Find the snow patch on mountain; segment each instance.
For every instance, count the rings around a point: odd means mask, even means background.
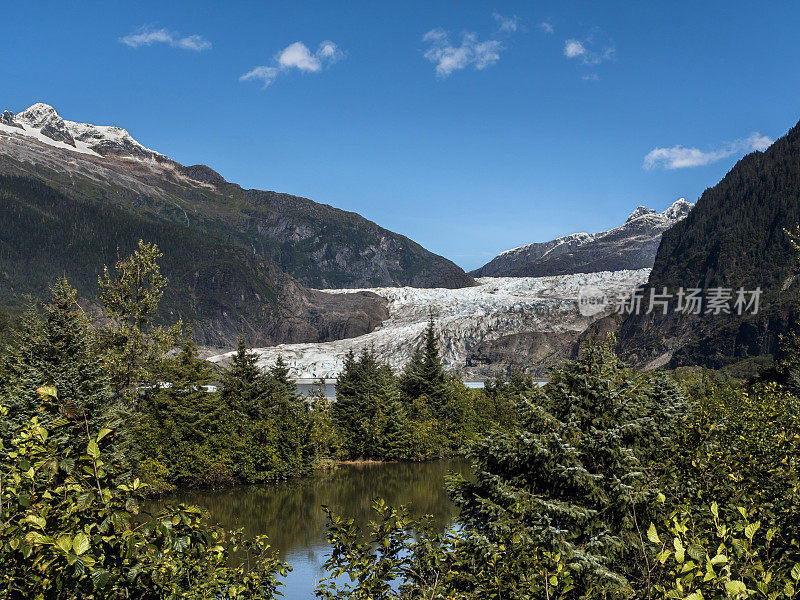
[[[636,270],[529,278],[481,278],[477,286],[459,289],[396,287],[373,288],[366,290],[322,290],[334,293],[374,292],[388,300],[389,318],[379,329],[359,337],[323,343],[287,344],[253,350],[259,355],[258,366],[268,369],[280,355],[287,362],[292,376],[299,379],[336,378],[341,371],[347,353],[370,349],[377,353],[379,359],[398,370],[405,365],[420,342],[432,315],[443,359],[448,371],[463,372],[468,351],[482,341],[520,332],[547,332],[582,331],[606,312],[590,317],[579,314],[577,303],[578,294],[582,287],[594,286],[611,295],[630,291],[647,280],[649,269]],[[211,362],[228,363],[233,352],[210,357]]]
[[[119,127],[87,124],[63,119],[52,106],[42,103],[37,103],[15,115],[9,111],[4,111],[0,124],[0,133],[22,135],[35,139],[43,144],[80,153],[102,157],[111,154],[121,157],[148,161],[163,162],[171,161],[167,157],[144,146],[134,139],[126,130]]]
[[[640,205],[631,213],[623,224],[610,230],[592,234],[584,232],[575,233],[545,242],[539,242],[517,247],[503,252],[482,267],[470,273],[474,277],[538,276],[610,270],[635,269],[651,267],[663,232],[688,215],[694,205],[681,198],[661,213]]]

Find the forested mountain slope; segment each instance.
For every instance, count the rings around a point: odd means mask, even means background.
[[[750,358],[771,355],[776,351],[779,336],[793,324],[798,304],[797,261],[785,229],[794,229],[800,222],[800,127],[796,126],[764,152],[754,152],[742,158],[717,185],[705,191],[688,217],[664,233],[644,295],[652,288],[660,290],[666,285],[673,293],[681,287],[763,290],[759,314],[706,314],[706,306],[700,315],[678,313],[629,315],[623,322],[619,334],[620,347],[629,358],[644,363],[679,365],[699,364],[717,367]]]
[[[373,294],[329,294],[307,289],[270,262],[255,254],[166,219],[160,221],[110,205],[65,194],[33,179],[0,175],[0,311],[16,312],[28,302],[29,295],[42,298],[55,278],[64,274],[85,299],[96,299],[97,279],[104,265],[111,265],[134,250],[139,238],[156,243],[163,252],[162,271],[170,280],[161,305],[161,318],[169,323],[181,318],[192,323],[198,343],[220,346],[232,346],[241,332],[254,344],[326,341],[360,335],[371,331],[387,317],[386,301]]]

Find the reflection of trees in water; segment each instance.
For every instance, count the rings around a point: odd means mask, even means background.
[[[464,461],[448,460],[423,463],[388,463],[348,465],[330,472],[316,474],[310,477],[277,484],[241,486],[224,490],[186,492],[152,503],[156,507],[168,502],[184,502],[207,507],[213,520],[228,528],[244,527],[249,535],[267,533],[274,547],[284,555],[299,548],[311,548],[324,540],[325,518],[320,506],[326,504],[339,514],[354,518],[362,525],[373,518],[370,508],[374,497],[381,497],[393,505],[407,504],[414,515],[432,514],[438,527],[443,528],[454,518],[456,510],[447,497],[444,487],[444,477],[449,470],[466,474],[469,469]]]

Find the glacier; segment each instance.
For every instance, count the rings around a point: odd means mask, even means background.
[[[258,355],[258,366],[266,370],[281,356],[290,368],[290,376],[299,380],[334,379],[340,374],[347,352],[374,351],[380,360],[396,369],[403,368],[421,341],[429,320],[433,319],[445,368],[451,372],[465,374],[466,355],[476,344],[510,334],[528,332],[581,332],[596,320],[610,313],[612,307],[591,316],[582,315],[577,304],[579,291],[590,286],[600,290],[611,297],[628,293],[648,280],[650,269],[640,269],[539,277],[488,277],[477,279],[478,286],[457,289],[398,287],[326,290],[320,291],[334,293],[351,293],[369,291],[388,299],[389,317],[379,328],[368,334],[353,338],[321,343],[285,344],[252,350]],[[212,362],[226,364],[230,363],[233,351],[209,357]]]

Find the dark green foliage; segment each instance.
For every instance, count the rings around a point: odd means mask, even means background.
[[[620,332],[620,347],[626,356],[635,356],[640,362],[671,350],[670,366],[699,365],[715,368],[756,356],[772,355],[776,352],[778,336],[793,326],[800,290],[795,273],[795,253],[785,229],[794,229],[800,219],[800,129],[799,124],[763,152],[754,152],[742,158],[718,184],[704,192],[688,216],[663,234],[648,285],[660,291],[665,285],[674,293],[680,287],[762,289],[761,309],[757,315],[685,315],[672,313],[662,317],[658,312],[628,317]]]
[[[453,485],[454,498],[461,509],[461,520],[473,534],[471,542],[483,550],[514,544],[522,546],[520,559],[527,554],[523,548],[530,546],[529,560],[544,561],[544,552],[561,555],[582,589],[595,589],[597,594],[624,593],[631,588],[626,574],[614,566],[636,549],[633,517],[648,499],[640,448],[658,437],[656,417],[664,407],[655,402],[643,379],[625,371],[607,345],[590,345],[579,359],[553,372],[551,382],[522,405],[520,426],[515,432],[494,435],[471,451],[477,476],[475,482],[455,481]],[[521,595],[538,563],[523,563],[518,566],[518,581],[506,581],[507,593]]]
[[[249,351],[245,341],[244,336],[240,336],[236,352],[233,356],[230,368],[225,371],[222,377],[222,389],[221,394],[222,400],[230,406],[238,419],[256,419],[262,414],[266,391],[266,383],[262,373],[256,365],[258,355]]]
[[[334,422],[342,434],[341,447],[345,456],[375,458],[390,454],[396,455],[397,451],[393,448],[398,442],[394,439],[387,439],[386,435],[395,435],[400,432],[385,430],[404,418],[399,402],[395,377],[390,368],[379,364],[373,352],[365,350],[358,358],[351,351],[346,358],[343,370],[337,381],[336,399],[331,412]],[[390,425],[389,412],[395,422]]]
[[[439,353],[433,318],[431,317],[425,335],[423,343],[413,355],[411,360],[404,370],[400,377],[400,389],[406,399],[412,399],[424,396],[442,408],[448,392],[446,384],[446,378]]]
[[[239,482],[257,482],[302,474],[308,470],[315,457],[315,449],[309,438],[311,425],[305,402],[297,393],[295,385],[286,378],[286,367],[281,361],[264,375],[255,366],[253,356],[242,343],[234,359],[232,369],[223,375],[223,391],[215,391],[215,378],[209,362],[198,358],[196,345],[188,338],[177,356],[166,361],[159,384],[142,392],[136,433],[143,456],[138,473],[157,490],[167,490],[177,486],[215,485]]]
[[[234,481],[233,464],[230,448],[232,416],[227,406],[221,402],[218,394],[208,392],[204,386],[211,385],[213,376],[209,363],[197,357],[197,348],[191,340],[186,340],[177,356],[165,362],[159,383],[147,389],[142,389],[139,404],[136,435],[143,457],[139,471],[146,479],[162,488],[177,485],[215,484]]]
[[[108,428],[80,438],[76,436],[73,445],[65,448],[53,440],[60,437],[58,429],[75,420],[68,413],[48,430],[35,418],[21,426],[12,424],[11,438],[0,459],[0,596],[9,600],[82,598],[89,600],[135,598],[140,600],[222,598],[233,599],[272,598],[278,586],[277,575],[287,569],[275,555],[264,537],[248,540],[239,532],[230,532],[209,525],[201,509],[183,505],[167,507],[154,515],[140,513],[137,497],[145,490],[138,480],[122,485],[114,484],[115,468],[102,449],[112,433]],[[6,416],[8,408],[0,406],[0,420]]]
[[[468,389],[459,377],[446,374],[439,353],[432,320],[422,344],[401,374],[397,377],[388,366],[379,364],[373,352],[365,351],[357,358],[352,352],[346,357],[344,367],[337,384],[337,398],[331,409],[332,420],[339,434],[338,454],[345,458],[377,458],[395,460],[424,460],[462,452],[477,435],[490,429],[501,420],[507,424],[513,421],[513,411],[506,406],[507,397],[487,397],[482,391]]]
[[[25,314],[8,350],[0,359],[0,395],[10,410],[9,422],[17,428],[37,414],[41,423],[46,426],[66,412],[77,429],[61,428],[59,432],[63,445],[70,445],[75,437],[87,428],[94,435],[113,417],[110,381],[104,365],[104,358],[87,316],[77,301],[77,293],[64,278],[59,278],[52,287],[50,299],[41,310],[32,306]],[[57,404],[44,402],[36,390],[44,385],[64,390]]]

